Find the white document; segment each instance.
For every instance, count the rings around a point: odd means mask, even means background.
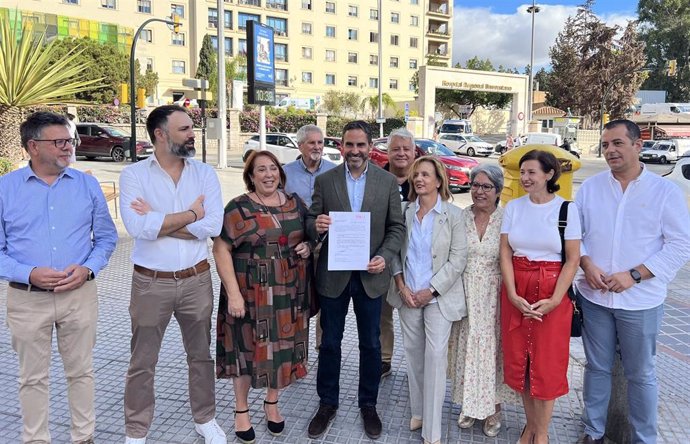
[[[328,271],[366,270],[370,259],[370,230],[371,224],[369,212],[330,212],[331,223],[328,232]]]

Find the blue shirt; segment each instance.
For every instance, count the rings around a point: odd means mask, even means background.
[[[90,268],[96,275],[106,265],[117,244],[117,232],[100,186],[94,177],[70,168],[65,169],[50,186],[37,176],[29,166],[0,177],[0,184],[0,279],[29,284],[29,276],[33,268],[41,266],[49,267],[60,271],[73,264],[78,264]]]
[[[294,161],[284,165],[283,169],[286,175],[286,179],[285,190],[287,194],[297,193],[299,197],[303,200],[306,206],[310,207],[312,203],[312,197],[314,186],[315,178],[319,175],[335,167],[337,165],[322,157],[317,169],[313,173],[308,170],[301,157]]]
[[[366,184],[366,177],[368,169],[368,161],[365,169],[359,177],[355,179],[351,174],[347,163],[345,163],[345,174],[346,182],[350,205],[353,212],[357,212],[361,211],[362,202]]]

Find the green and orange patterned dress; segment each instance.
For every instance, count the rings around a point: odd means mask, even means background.
[[[309,261],[298,257],[294,251],[295,246],[305,240],[304,223],[307,208],[296,194],[290,195],[282,206],[266,207],[255,202],[245,194],[230,201],[225,208],[224,222],[220,237],[232,246],[231,254],[238,284],[245,302],[246,312],[244,318],[234,318],[229,314],[226,289],[221,285],[217,325],[216,367],[218,379],[250,375],[252,387],[279,389],[307,375],[311,283],[308,274]]]

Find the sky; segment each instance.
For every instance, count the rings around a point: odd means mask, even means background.
[[[467,60],[475,56],[484,59],[489,59],[495,67],[502,65],[507,68],[517,68],[521,74],[530,63],[531,33],[531,15],[525,10],[533,4],[529,1],[499,0],[454,0],[453,37],[453,65],[458,62],[464,65]],[[537,70],[542,67],[549,69],[550,59],[548,53],[568,17],[576,14],[578,5],[583,4],[584,0],[544,0],[535,2],[541,11],[535,15],[534,64]],[[605,0],[596,0],[593,9],[602,21],[610,25],[617,24],[623,26],[630,20],[636,19],[637,1]]]

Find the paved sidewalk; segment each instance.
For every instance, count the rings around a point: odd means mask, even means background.
[[[128,312],[132,267],[129,258],[133,242],[122,229],[121,221],[117,221],[121,238],[109,265],[98,277],[100,309],[97,343],[94,356],[97,416],[96,443],[118,443],[124,441],[123,409],[124,380],[129,357],[130,320]],[[690,265],[686,265],[670,287],[658,350],[658,373],[660,381],[660,443],[690,443],[690,386],[684,380],[690,376]],[[203,443],[194,430],[188,402],[186,361],[178,326],[173,318],[167,331],[159,361],[156,380],[157,402],[154,422],[149,435],[148,443]],[[262,406],[263,390],[250,391],[251,414],[258,442],[300,443],[311,442],[306,433],[308,422],[318,406],[315,384],[316,370],[316,353],[311,351],[309,376],[289,387],[281,395],[280,404],[287,428],[281,437],[272,437],[267,431]],[[372,442],[363,432],[357,404],[358,355],[356,326],[352,312],[348,317],[343,345],[343,364],[341,380],[341,406],[328,433],[313,442],[336,443]],[[396,313],[396,340],[392,374],[381,383],[378,408],[383,422],[383,435],[375,442],[400,444],[421,442],[420,431],[409,432],[409,411],[406,372],[398,321]],[[0,312],[0,443],[20,442],[21,420],[17,392],[17,359],[12,349],[3,308]],[[581,432],[583,354],[581,342],[576,339],[571,342],[571,358],[569,371],[570,393],[557,401],[550,433],[552,443],[575,443]],[[519,405],[504,405],[504,427],[497,438],[486,438],[481,431],[481,421],[470,430],[460,430],[455,423],[461,407],[451,404],[448,396],[443,409],[444,423],[443,442],[512,443],[516,441],[524,423],[524,415]],[[54,340],[51,370],[51,406],[50,426],[54,443],[69,443],[69,416],[63,370]],[[233,415],[234,398],[230,381],[217,381],[217,419],[227,433],[229,442],[235,442]],[[225,200],[242,192],[241,170],[237,168],[219,171]],[[121,167],[104,161],[95,174],[102,180],[117,180]],[[0,285],[0,305],[6,305],[6,283]],[[214,287],[217,293],[219,282],[214,270]]]

